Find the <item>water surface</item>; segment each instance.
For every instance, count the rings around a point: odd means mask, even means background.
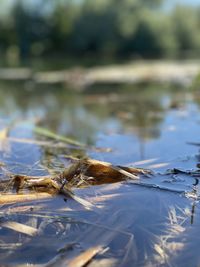
[[[97,255],[94,261],[87,266],[92,266],[99,261],[106,262],[106,266],[183,266],[198,266],[200,261],[198,253],[198,228],[199,221],[198,185],[194,185],[199,176],[195,178],[185,173],[169,173],[171,169],[176,168],[185,171],[198,171],[199,163],[199,132],[200,128],[199,111],[200,96],[198,92],[183,88],[173,88],[169,86],[153,85],[133,86],[129,85],[113,86],[104,85],[92,87],[83,92],[79,93],[61,86],[49,87],[39,86],[35,87],[31,84],[22,84],[0,83],[0,119],[1,135],[6,127],[8,139],[2,138],[0,149],[1,162],[5,164],[1,169],[1,176],[3,180],[8,173],[22,173],[32,175],[46,175],[50,170],[56,172],[62,171],[69,163],[66,155],[72,155],[80,157],[88,156],[98,160],[107,161],[117,165],[134,166],[151,169],[154,173],[153,177],[141,178],[142,184],[137,186],[130,181],[108,185],[104,185],[74,190],[77,194],[91,201],[97,207],[92,211],[88,211],[71,200],[63,201],[62,196],[46,201],[32,202],[27,204],[17,203],[7,206],[1,206],[0,214],[2,222],[9,221],[15,221],[31,225],[41,230],[41,234],[32,238],[8,229],[0,228],[1,236],[0,261],[11,265],[22,264],[42,264],[59,255],[59,251],[68,244],[75,242],[71,250],[66,252],[69,257],[74,253],[79,253],[92,246],[101,245],[107,249],[103,254]],[[40,136],[33,132],[35,125],[43,127],[61,135],[71,137],[87,145],[87,149],[82,149],[67,145],[63,148],[42,146],[34,142],[30,143],[24,142],[28,140],[47,141],[44,137]],[[184,192],[192,193],[194,197],[187,197]]]

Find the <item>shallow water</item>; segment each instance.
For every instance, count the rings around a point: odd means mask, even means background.
[[[73,93],[68,88],[54,87],[50,88],[44,87],[34,88],[32,84],[0,84],[0,126],[2,131],[7,126],[9,138],[1,138],[0,157],[5,166],[1,167],[1,176],[3,180],[8,173],[22,173],[32,175],[44,175],[51,171],[60,171],[70,163],[65,155],[86,156],[120,165],[141,167],[151,169],[155,174],[148,178],[141,177],[139,185],[132,182],[127,182],[96,186],[74,191],[80,196],[91,201],[95,206],[94,210],[88,211],[72,200],[63,201],[63,197],[57,197],[50,200],[8,205],[2,205],[0,209],[0,222],[13,221],[21,222],[39,229],[41,234],[31,238],[8,229],[0,228],[1,235],[0,262],[13,265],[29,263],[36,264],[46,263],[53,258],[60,255],[59,249],[70,243],[76,242],[65,256],[70,258],[73,253],[79,253],[92,246],[101,245],[107,249],[104,253],[96,256],[89,266],[95,266],[95,261],[101,261],[103,266],[198,266],[200,261],[198,253],[198,229],[199,220],[198,185],[194,186],[195,178],[183,172],[173,173],[166,170],[176,168],[183,171],[192,170],[198,171],[200,157],[199,152],[199,146],[190,144],[200,142],[198,134],[200,129],[199,111],[200,96],[197,91],[193,92],[183,88],[173,88],[156,85],[136,86],[105,86],[92,87],[82,93]],[[65,136],[69,136],[88,145],[87,150],[69,146],[62,148],[42,146],[35,143],[26,143],[27,139],[44,141],[44,137],[34,134],[33,129],[35,124]],[[187,197],[184,192],[193,193]],[[23,138],[23,142],[19,142],[18,138]]]

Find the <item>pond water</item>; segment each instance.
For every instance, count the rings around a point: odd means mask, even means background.
[[[0,90],[0,145],[1,179],[5,179],[8,173],[35,175],[44,175],[49,173],[62,171],[69,163],[67,156],[87,157],[109,162],[115,165],[134,166],[152,170],[153,174],[150,178],[141,177],[140,182],[134,183],[130,181],[107,184],[74,190],[76,194],[92,202],[96,206],[90,212],[71,200],[63,201],[63,197],[56,197],[51,199],[25,203],[15,203],[0,206],[0,240],[0,262],[9,266],[27,264],[34,266],[65,266],[63,261],[92,247],[103,245],[104,251],[97,254],[87,266],[196,266],[200,264],[198,231],[200,219],[200,210],[198,200],[199,163],[200,159],[199,149],[200,113],[200,93],[184,88],[156,85],[133,86],[129,85],[113,86],[109,85],[94,86],[82,92],[76,92],[60,86],[50,87],[41,86],[35,87],[31,83],[23,84],[0,83]],[[34,131],[36,125],[61,135],[69,137],[87,145],[84,149],[69,144],[64,147],[43,145],[47,139]],[[2,227],[7,221],[14,221],[38,228],[41,233],[33,237]],[[59,265],[52,262],[55,258],[59,261]],[[71,245],[70,249],[66,249],[66,245]],[[195,177],[187,171],[195,173]],[[178,171],[172,171],[175,167]]]

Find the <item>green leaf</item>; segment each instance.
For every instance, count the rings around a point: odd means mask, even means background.
[[[85,147],[86,145],[75,140],[71,138],[59,135],[45,128],[35,126],[33,130],[36,134],[44,136],[48,138],[50,138],[54,139],[58,141],[62,141],[62,142],[77,146],[81,147]]]

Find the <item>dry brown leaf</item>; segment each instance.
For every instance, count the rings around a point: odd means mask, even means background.
[[[105,162],[89,159],[85,159],[81,160],[78,160],[63,172],[59,175],[54,177],[48,176],[38,177],[22,175],[14,175],[12,181],[7,181],[7,185],[12,185],[12,188],[16,190],[17,193],[21,193],[25,192],[25,194],[0,194],[0,204],[6,204],[18,202],[23,202],[51,197],[52,195],[60,193],[69,197],[73,199],[88,209],[92,209],[94,206],[89,202],[75,195],[71,190],[72,185],[77,187],[102,184],[119,182],[128,178],[134,179],[139,179],[139,175],[148,175],[152,173],[148,170],[133,168],[118,166],[113,166],[112,164]],[[27,189],[35,192],[33,193],[27,194],[25,190]]]
[[[80,160],[73,164],[67,169],[63,172],[62,176],[67,180],[73,185],[77,185],[80,179],[80,175],[84,175],[87,177],[91,177],[94,179],[87,179],[85,185],[95,185],[107,183],[112,183],[121,181],[126,179],[129,178],[134,180],[139,179],[139,175],[147,175],[151,174],[151,171],[138,168],[125,167],[121,166],[115,166],[107,162],[89,159],[83,159],[85,160]]]

